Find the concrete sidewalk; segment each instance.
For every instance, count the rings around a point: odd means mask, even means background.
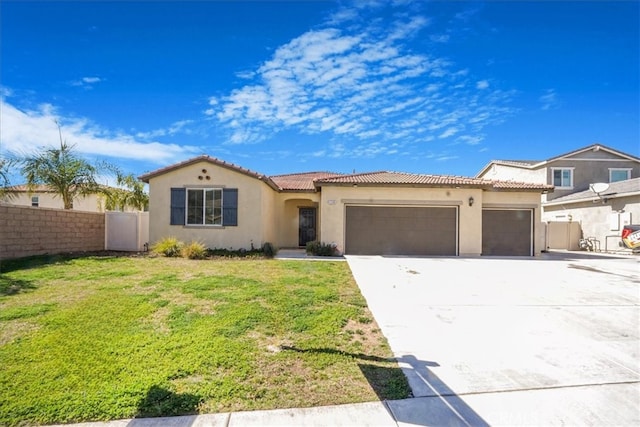
[[[361,426],[365,427],[454,426],[467,426],[595,425],[640,426],[640,417],[637,406],[640,390],[637,383],[581,387],[573,387],[494,393],[422,397],[410,399],[308,408],[228,413],[156,418],[146,418],[76,424],[64,426],[89,427],[226,427],[249,426]]]

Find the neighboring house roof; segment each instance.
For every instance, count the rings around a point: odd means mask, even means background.
[[[317,180],[339,176],[342,174],[327,172],[309,172],[305,173],[300,173],[271,176],[272,181],[283,191],[315,191],[316,188],[313,182]]]
[[[21,185],[17,185],[9,187],[9,191],[28,193],[56,193],[48,187],[44,185],[36,185],[30,189],[25,183]]]
[[[545,184],[527,183],[508,181],[501,181],[457,176],[443,175],[415,174],[385,171],[374,172],[339,176],[316,180],[315,182],[317,186],[328,185],[388,185],[438,187],[446,186],[449,187],[469,187],[502,190],[520,190],[551,191],[555,187]]]
[[[536,169],[548,163],[570,157],[591,150],[602,150],[626,159],[638,162],[640,162],[640,158],[614,149],[601,144],[594,144],[544,160],[492,160],[480,170],[476,177],[480,177],[487,172],[489,168],[495,164],[515,167],[525,169]]]
[[[627,180],[615,182],[609,184],[609,188],[604,192],[597,194],[591,190],[587,190],[573,193],[554,199],[549,202],[543,203],[543,206],[549,206],[590,201],[598,201],[604,199],[608,199],[640,195],[640,178],[635,178]]]

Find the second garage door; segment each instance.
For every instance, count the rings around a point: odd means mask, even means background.
[[[346,215],[345,253],[350,254],[371,255],[457,255],[457,207],[413,207],[391,206],[346,206]]]
[[[482,255],[515,256],[532,256],[532,210],[518,210],[484,209],[482,221]]]

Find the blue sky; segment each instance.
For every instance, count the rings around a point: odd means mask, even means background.
[[[386,170],[474,176],[490,159],[544,159],[597,142],[640,156],[639,103],[640,1],[581,2],[347,1],[236,1],[46,2],[4,0],[0,3],[1,30],[0,97],[0,154],[29,151],[59,142],[55,121],[60,122],[65,139],[90,160],[107,160],[136,175],[205,153],[269,175],[316,170],[339,172]]]

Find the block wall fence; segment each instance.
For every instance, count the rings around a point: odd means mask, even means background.
[[[0,260],[36,255],[88,251],[103,251],[105,247],[105,213],[99,213],[8,205],[0,203]]]

